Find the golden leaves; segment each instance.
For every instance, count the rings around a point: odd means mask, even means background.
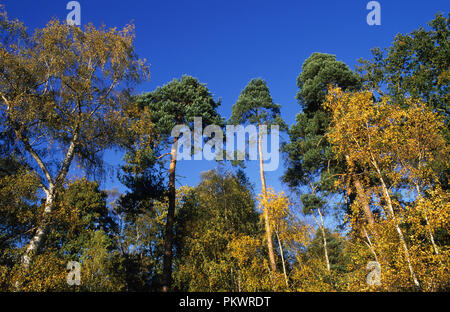
[[[408,267],[413,268],[423,287],[429,290],[435,290],[449,282],[449,276],[444,269],[449,263],[448,248],[435,244],[436,232],[441,231],[448,233],[450,216],[449,193],[440,187],[438,178],[441,169],[448,168],[448,154],[449,150],[443,135],[444,125],[441,117],[421,102],[406,98],[406,105],[401,107],[386,96],[376,102],[372,93],[368,91],[345,93],[340,89],[330,87],[324,107],[331,112],[331,124],[327,134],[338,159],[347,159],[347,175],[359,174],[360,181],[364,181],[366,194],[372,209],[379,209],[379,215],[371,231],[372,241],[371,251],[377,255],[382,268],[382,289],[388,290],[413,288]],[[355,200],[349,217],[351,228],[356,232],[364,225],[358,221],[361,210],[361,203]],[[400,193],[403,200],[415,195],[416,199],[408,204],[396,199],[392,194],[395,189]],[[410,251],[405,253],[400,246],[405,246],[400,230],[406,234]],[[358,248],[364,248],[363,245],[354,250],[356,259],[367,257],[360,253]],[[345,178],[334,185],[338,187],[345,188]],[[361,235],[361,243],[366,239]]]
[[[363,167],[372,167],[375,161],[381,170],[386,169],[394,185],[404,178],[417,179],[427,179],[428,182],[433,179],[430,167],[435,160],[448,161],[448,147],[442,134],[444,126],[442,119],[438,114],[432,111],[422,103],[407,98],[407,108],[402,108],[395,104],[387,97],[383,97],[379,102],[375,102],[372,93],[367,91],[351,93],[344,93],[340,88],[330,88],[324,107],[331,112],[331,124],[327,135],[338,158],[348,157],[350,162]]]

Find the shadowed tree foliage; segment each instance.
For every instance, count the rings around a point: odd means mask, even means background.
[[[57,194],[51,221],[48,225],[48,231],[42,247],[43,252],[31,263],[27,271],[22,271],[20,258],[21,254],[17,246],[30,239],[32,235],[31,229],[39,225],[40,220],[35,217],[37,212],[42,213],[45,202],[41,201],[39,205],[25,209],[26,207],[16,207],[14,212],[18,220],[26,221],[22,227],[19,221],[13,228],[17,230],[24,229],[22,233],[3,249],[1,268],[3,274],[1,282],[3,289],[29,291],[67,291],[71,290],[66,281],[66,266],[69,261],[77,261],[81,263],[81,279],[84,285],[77,290],[92,291],[108,291],[119,290],[122,284],[120,280],[114,278],[116,269],[113,264],[114,255],[113,236],[115,224],[108,212],[106,204],[106,193],[100,191],[98,183],[81,179],[71,183]]]

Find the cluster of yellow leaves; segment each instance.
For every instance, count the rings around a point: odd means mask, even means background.
[[[273,188],[268,188],[266,194],[260,194],[257,199],[259,203],[258,207],[260,211],[267,211],[271,228],[279,237],[281,241],[286,243],[293,242],[304,244],[306,244],[311,234],[311,228],[303,224],[296,218],[292,212],[292,208],[293,204],[289,198],[284,192],[276,193]]]
[[[431,110],[423,103],[407,99],[407,108],[403,108],[391,102],[390,97],[383,97],[379,102],[375,102],[372,93],[368,91],[352,93],[343,92],[340,88],[330,88],[324,107],[330,111],[332,116],[331,125],[327,135],[339,160],[348,157],[350,163],[365,167],[377,167],[381,170],[386,168],[386,173],[394,187],[403,179],[408,178],[422,184],[431,183],[434,179],[431,167],[434,161],[439,160],[449,167],[448,157],[449,149],[442,134],[444,127],[442,119],[439,115]]]
[[[278,194],[271,188],[269,188],[266,194],[261,194],[258,196],[259,206],[258,206],[261,211],[265,211],[268,213],[270,222],[270,227],[276,231],[280,232],[284,232],[287,228],[286,219],[290,213],[290,206],[292,205],[288,197],[282,192]]]
[[[46,252],[35,256],[33,263],[27,272],[24,271],[19,264],[14,268],[9,277],[9,283],[10,287],[9,291],[34,291],[38,292],[49,291],[69,291],[71,290],[66,280],[67,272],[66,268],[67,262],[56,254],[58,253],[54,251],[47,250]]]
[[[292,286],[294,287],[294,291],[303,292],[328,292],[335,291],[335,288],[331,285],[330,280],[330,275],[324,262],[322,258],[314,258],[308,259],[300,258],[298,264],[296,265],[291,273]]]
[[[272,290],[271,284],[271,277],[268,262],[266,258],[261,255],[265,247],[261,238],[257,238],[248,236],[240,236],[238,237],[233,237],[232,241],[229,244],[229,248],[233,259],[237,262],[239,270],[238,279],[239,290],[252,292],[259,291],[267,291]]]
[[[436,246],[434,241],[438,230],[448,235],[450,215],[449,192],[439,187],[438,176],[440,170],[446,170],[449,166],[448,158],[449,150],[443,135],[445,127],[439,115],[420,102],[407,99],[406,107],[401,107],[392,102],[387,96],[375,103],[373,95],[370,91],[346,93],[339,88],[330,88],[324,107],[331,112],[331,124],[327,135],[338,160],[347,160],[348,177],[354,174],[354,169],[358,168],[359,179],[364,183],[367,198],[373,208],[377,208],[376,225],[365,227],[359,217],[362,211],[360,201],[354,201],[349,219],[351,230],[358,244],[349,251],[357,265],[349,269],[359,277],[353,279],[348,290],[363,290],[367,288],[360,279],[364,270],[363,262],[376,260],[380,263],[382,270],[382,286],[374,289],[389,290],[414,289],[412,281],[413,269],[422,290],[437,290],[446,288],[450,280],[448,246]],[[392,193],[395,188],[417,197],[411,204],[400,203]],[[339,188],[348,188],[348,179],[344,178],[335,185]]]

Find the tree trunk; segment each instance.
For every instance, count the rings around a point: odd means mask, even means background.
[[[281,241],[279,237],[278,231],[275,231],[279,246],[282,262],[283,271],[287,288],[289,288],[288,278],[287,276],[286,269],[285,265],[284,254]]]
[[[33,237],[30,241],[22,258],[22,265],[23,269],[27,270],[31,262],[32,256],[39,251],[44,241],[45,236],[47,232],[47,228],[51,213],[54,207],[56,194],[60,187],[62,187],[67,175],[72,162],[79,134],[78,128],[76,127],[74,135],[66,153],[66,154],[54,183],[49,172],[42,161],[32,148],[27,139],[18,134],[18,136],[26,146],[26,150],[30,153],[44,172],[49,184],[48,190],[44,188],[46,195],[46,200],[44,208],[43,217],[41,223],[38,227]]]
[[[381,174],[381,172],[373,156],[372,157],[372,163],[376,170],[381,183],[383,195],[388,207],[388,209],[394,221],[395,227],[397,232],[404,251],[411,277],[415,285],[420,289],[420,284],[413,269],[409,252],[408,247],[404,238],[404,236],[399,225],[396,217],[394,211],[391,199],[387,187]]]
[[[432,244],[435,254],[439,256],[439,251],[436,244],[435,243],[434,236],[430,225],[429,222],[427,214],[427,212],[425,209],[424,214],[425,219],[426,223],[426,226],[430,236],[430,240]],[[418,184],[417,183],[415,184],[419,199],[420,198],[422,197],[420,188]]]
[[[367,244],[373,255],[374,255],[375,261],[379,263],[381,269],[381,265],[378,259],[377,255],[373,246],[370,238],[368,234],[364,225],[363,226],[363,231],[365,236],[367,240]]]
[[[171,160],[169,170],[169,205],[167,213],[167,217],[165,233],[164,246],[163,271],[162,292],[168,292],[171,286],[172,280],[173,238],[174,234],[173,233],[176,198],[175,176],[175,172],[177,159],[178,137],[175,136],[171,151]]]
[[[367,197],[361,182],[359,178],[355,175],[352,176],[353,180],[356,191],[359,199],[362,205],[365,217],[370,226],[374,226],[375,222]],[[346,160],[351,170],[352,172],[353,170],[353,165],[348,155],[346,155]]]
[[[38,252],[43,243],[45,235],[47,231],[47,226],[50,213],[53,209],[55,196],[55,189],[53,185],[51,185],[48,190],[46,196],[46,200],[44,208],[43,217],[41,224],[38,227],[33,237],[30,241],[22,258],[22,265],[25,270],[27,270],[31,264],[31,260],[34,254]]]
[[[319,208],[318,207],[318,212],[320,216],[321,222],[320,227],[322,232],[323,238],[324,253],[326,261],[327,269],[330,274],[331,272],[330,263],[329,261],[327,247],[326,233],[325,231],[323,217],[321,212]]]
[[[360,201],[361,202],[365,217],[369,225],[372,226],[375,224],[375,221],[371,210],[368,202],[366,194],[359,179],[360,178],[354,177],[354,183],[357,193],[358,197]]]
[[[270,222],[267,208],[264,209],[265,228],[266,232],[268,249],[269,257],[270,267],[273,272],[276,272],[276,266],[274,250],[273,245],[272,234],[269,221]],[[263,164],[262,141],[261,125],[259,125],[258,144],[259,155],[260,163],[260,173],[262,189],[263,196],[267,196],[267,192],[264,171]]]
[[[440,254],[434,239],[434,236],[430,225],[429,222],[426,212],[425,211],[425,216],[426,226],[427,226],[430,237],[430,240],[432,244],[435,254],[439,256],[439,254]]]

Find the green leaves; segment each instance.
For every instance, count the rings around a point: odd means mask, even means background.
[[[336,60],[336,56],[322,53],[313,53],[304,63],[302,67],[302,71],[297,79],[297,85],[299,89],[297,96],[299,102],[303,109],[303,112],[310,116],[320,109],[321,111],[321,105],[324,100],[327,93],[328,84],[337,85],[344,89],[355,90],[361,85],[360,79],[356,74],[351,71],[345,63]]]
[[[437,111],[448,118],[450,97],[449,92],[450,40],[450,19],[438,13],[435,18],[429,24],[430,30],[420,28],[406,35],[400,34],[396,36],[392,46],[384,50],[373,49],[373,60],[361,60],[358,69],[363,76],[366,86],[381,93],[389,94],[393,100],[401,105],[408,105],[405,101],[408,96],[416,99],[420,99],[426,102]]]
[[[169,136],[174,126],[180,124],[192,124],[195,117],[202,117],[204,126],[212,124],[221,125],[224,123],[216,111],[222,101],[215,101],[212,95],[204,84],[202,84],[196,79],[190,76],[183,76],[180,80],[176,79],[152,92],[142,94],[136,98],[138,104],[142,107],[147,107],[152,113],[152,119],[160,134],[165,137]]]
[[[280,113],[280,105],[274,103],[271,96],[265,81],[259,78],[257,79],[252,79],[241,93],[237,101],[233,106],[232,111],[232,115],[229,122],[235,125],[241,124],[268,125],[266,126],[274,125],[278,125],[281,130],[285,130],[287,127],[281,118]]]
[[[359,88],[361,84],[360,78],[342,62],[336,60],[336,56],[322,53],[313,53],[303,64],[302,71],[298,77],[297,82],[299,89],[297,96],[303,111],[296,116],[296,123],[289,129],[290,143],[284,145],[283,150],[287,155],[288,167],[283,177],[283,181],[293,188],[306,184],[311,180],[322,176],[322,188],[327,189],[329,173],[341,170],[333,160],[333,153],[325,135],[329,125],[330,119],[329,114],[322,109],[322,104],[325,100],[328,85],[335,85],[340,86],[346,90],[354,90]],[[325,180],[324,175],[328,176]]]
[[[302,204],[303,209],[303,213],[307,215],[312,213],[318,209],[322,209],[325,206],[326,202],[325,200],[313,194],[302,194],[300,199]]]

